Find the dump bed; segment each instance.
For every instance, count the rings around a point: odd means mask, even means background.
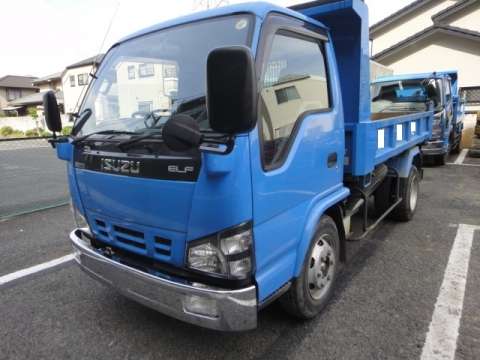
[[[373,171],[375,166],[407,150],[424,142],[430,138],[433,122],[433,112],[428,112],[404,114],[383,119],[377,115],[372,116],[370,109],[371,105],[370,85],[368,8],[362,0],[320,0],[294,6],[291,8],[325,24],[330,28],[331,36],[334,46],[341,86],[345,124],[346,146],[345,172],[357,176],[367,175]]]

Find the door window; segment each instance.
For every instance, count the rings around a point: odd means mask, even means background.
[[[329,89],[323,41],[284,31],[280,31],[274,36],[271,50],[264,65],[263,74],[260,107],[260,112],[262,139],[262,149],[264,165],[268,170],[280,166],[287,154],[294,132],[297,123],[305,112],[327,110],[330,106]]]

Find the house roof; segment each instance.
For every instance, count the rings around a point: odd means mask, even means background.
[[[432,20],[436,23],[440,22],[448,17],[461,10],[469,6],[474,4],[478,4],[478,0],[461,0],[447,8],[432,16]]]
[[[441,25],[433,25],[423,30],[388,48],[373,56],[372,59],[376,61],[380,61],[386,57],[421,40],[433,35],[437,33],[441,33],[453,35],[473,40],[480,41],[480,32],[465,29],[451,26]]]
[[[51,74],[37,79],[33,81],[33,85],[37,85],[50,82],[53,81],[62,79],[61,78],[62,72],[58,72],[58,73]]]
[[[70,65],[65,68],[67,69],[71,69],[86,66],[92,65],[95,63],[96,65],[100,64],[104,56],[104,54],[100,54],[93,56],[75,63]]]
[[[35,89],[38,89],[32,84],[35,79],[37,79],[36,77],[28,76],[7,75],[0,78],[0,87],[11,88]]]
[[[370,28],[370,35],[371,35],[402,17],[415,11],[419,8],[435,0],[416,0],[387,17],[380,21],[374,24]]]
[[[39,105],[43,103],[43,98],[44,92],[39,92],[33,94],[22,97],[14,100],[8,103],[9,106],[22,106],[35,105]],[[57,101],[59,104],[63,104],[63,92],[59,91],[56,94]]]

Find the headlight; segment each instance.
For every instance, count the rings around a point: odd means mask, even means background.
[[[187,263],[189,268],[207,273],[219,275],[229,279],[245,279],[251,274],[252,268],[252,258],[251,260],[253,238],[251,224],[247,223],[221,232],[213,236],[191,242],[189,246]]]
[[[73,203],[74,202],[70,202],[70,206],[73,216],[75,223],[77,228],[88,228],[89,230],[89,225],[86,219],[85,218],[76,207]]]

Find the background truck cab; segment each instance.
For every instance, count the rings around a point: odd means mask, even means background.
[[[441,165],[445,164],[446,158],[450,152],[459,153],[461,145],[463,128],[464,106],[463,102],[459,95],[458,82],[458,75],[456,71],[446,71],[421,74],[415,74],[399,75],[379,78],[372,83],[372,111],[391,113],[402,111],[413,111],[426,110],[432,101],[435,114],[432,139],[422,147],[423,154],[433,158],[435,162]]]

